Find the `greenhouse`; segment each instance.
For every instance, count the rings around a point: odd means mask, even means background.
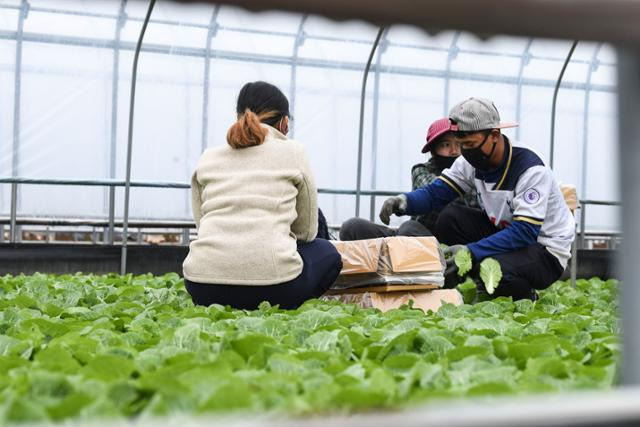
[[[232,425],[505,425],[634,425],[640,422],[640,313],[640,290],[622,279],[637,277],[640,229],[637,225],[640,88],[640,6],[627,2],[505,0],[413,3],[289,1],[0,0],[0,425],[18,423]],[[417,174],[439,160],[447,164],[425,182]]]

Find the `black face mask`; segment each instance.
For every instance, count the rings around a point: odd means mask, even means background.
[[[443,156],[435,154],[431,154],[434,161],[436,168],[441,171],[445,169],[450,168],[457,158],[457,156],[455,157]]]
[[[488,133],[485,137],[482,143],[478,146],[473,148],[467,149],[461,148],[461,155],[475,168],[483,171],[487,171],[491,169],[490,161],[489,161],[495,150],[497,143],[498,142],[494,142],[491,151],[488,155],[484,153],[481,149],[488,139],[491,134],[492,133]]]

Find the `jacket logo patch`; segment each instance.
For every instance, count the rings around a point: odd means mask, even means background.
[[[540,197],[538,191],[532,188],[529,189],[524,192],[524,197],[525,201],[529,204],[534,204],[539,201]]]

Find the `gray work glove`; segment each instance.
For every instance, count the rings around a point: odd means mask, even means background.
[[[446,268],[444,274],[446,279],[447,276],[457,276],[458,268],[455,262],[455,257],[457,253],[461,250],[466,250],[468,246],[459,244],[455,245],[449,246],[443,250],[444,256],[445,254]]]
[[[407,199],[404,194],[400,194],[400,195],[389,198],[385,201],[379,213],[379,217],[382,222],[387,225],[389,224],[391,213],[399,216],[405,214],[407,207]]]

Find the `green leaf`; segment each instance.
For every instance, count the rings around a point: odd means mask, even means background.
[[[384,367],[391,372],[397,373],[401,373],[406,372],[410,370],[414,367],[417,362],[421,360],[420,357],[415,354],[411,353],[405,353],[403,354],[398,354],[387,357],[384,361],[383,364]]]
[[[463,298],[463,302],[466,304],[471,304],[475,298],[477,293],[477,289],[476,285],[469,276],[465,281],[457,286],[458,291],[462,294]]]
[[[477,356],[475,355],[483,356],[488,354],[490,350],[486,347],[480,346],[475,346],[473,347],[459,347],[452,350],[447,353],[447,358],[452,362],[459,361],[471,356]]]
[[[44,349],[36,353],[34,360],[36,365],[53,372],[75,373],[80,369],[80,365],[68,350],[59,346],[53,346]]]
[[[458,251],[455,256],[454,261],[458,268],[458,274],[461,278],[468,273],[472,267],[472,259],[470,251],[466,247]]]
[[[82,409],[91,403],[95,398],[89,394],[81,392],[73,392],[60,401],[52,405],[47,407],[47,411],[53,420],[61,420],[71,418],[79,415]]]
[[[129,378],[136,368],[132,360],[122,357],[114,355],[105,354],[97,356],[92,360],[82,369],[84,374],[88,377],[99,379],[105,381],[115,381]]]
[[[492,295],[495,291],[499,284],[502,277],[502,273],[500,265],[495,259],[491,258],[485,258],[480,265],[480,277],[484,284],[488,294]]]
[[[213,385],[214,390],[206,401],[199,408],[200,411],[227,411],[248,408],[253,405],[252,394],[248,384],[240,378],[229,376],[224,377],[218,377]]]
[[[494,395],[509,394],[514,392],[513,388],[507,384],[494,382],[490,382],[471,387],[468,391],[466,395],[473,396],[479,396]]]
[[[247,334],[231,341],[232,348],[246,360],[251,356],[263,350],[266,345],[272,344],[276,344],[276,341],[272,338],[264,335],[256,334]]]

